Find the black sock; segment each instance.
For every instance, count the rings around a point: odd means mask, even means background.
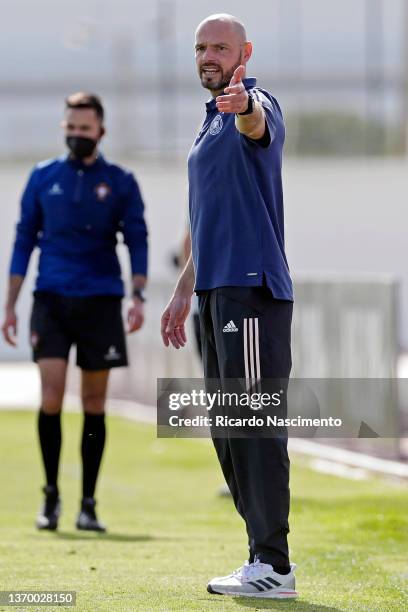
[[[38,415],[38,431],[40,444],[46,476],[47,485],[57,487],[57,483],[61,443],[61,417],[60,413],[56,414],[46,414],[41,408]]]
[[[106,435],[105,424],[105,414],[96,414],[84,413],[84,419],[81,449],[83,469],[83,497],[94,497],[97,479],[104,448]]]
[[[291,569],[289,566],[275,566],[274,564],[273,568],[275,572],[282,575],[286,575],[290,573]]]

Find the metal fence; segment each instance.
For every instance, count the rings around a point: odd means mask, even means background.
[[[374,281],[363,277],[354,279],[300,280],[294,283],[296,299],[292,335],[293,377],[302,378],[395,378],[398,358],[397,323],[398,283],[391,279]],[[156,404],[156,378],[192,378],[202,376],[202,370],[192,342],[192,330],[190,330],[190,341],[185,349],[177,351],[163,347],[160,332],[160,317],[174,289],[173,283],[152,282],[149,287],[149,310],[147,322],[143,330],[129,339],[131,368],[115,373],[111,392],[125,398]]]

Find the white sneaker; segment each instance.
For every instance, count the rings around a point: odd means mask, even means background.
[[[220,594],[234,596],[242,596],[260,598],[272,598],[283,599],[294,598],[298,595],[295,589],[295,579],[294,572],[296,568],[296,564],[291,564],[291,571],[286,575],[281,575],[274,571],[272,565],[262,563],[258,560],[253,563],[246,562],[243,566],[228,576],[214,578],[209,583],[207,587],[208,592],[212,594]]]

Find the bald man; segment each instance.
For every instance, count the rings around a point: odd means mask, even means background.
[[[246,66],[252,55],[252,44],[248,41],[243,23],[231,15],[220,14],[208,17],[197,27],[195,45],[197,70],[202,86],[210,91],[212,97],[206,104],[206,117],[189,154],[189,201],[192,253],[179,279],[172,297],[162,316],[161,329],[164,344],[179,349],[186,344],[185,322],[189,312],[193,290],[198,295],[204,369],[206,381],[215,380],[223,390],[230,388],[231,380],[242,383],[248,392],[270,390],[273,379],[288,380],[291,368],[291,324],[293,304],[292,283],[285,254],[281,165],[285,131],[280,107],[270,93],[256,86],[256,78],[246,78]],[[286,431],[278,437],[234,437],[232,430],[222,437],[213,426],[212,433],[215,449],[237,510],[245,521],[249,542],[249,558],[240,569],[227,576],[214,578],[208,585],[209,593],[264,598],[296,598],[294,564],[290,564],[287,544],[289,504],[289,463]]]

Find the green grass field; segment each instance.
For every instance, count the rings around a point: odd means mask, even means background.
[[[108,420],[108,442],[98,494],[100,515],[110,528],[107,535],[83,534],[73,528],[80,492],[79,442],[80,430],[79,415],[67,414],[63,416],[64,440],[60,483],[63,499],[63,512],[59,533],[39,533],[32,527],[41,499],[42,474],[35,434],[35,414],[28,412],[0,412],[0,466],[1,488],[0,521],[0,590],[56,589],[77,591],[77,611],[188,610],[296,610],[300,612],[327,612],[341,610],[380,612],[408,609],[407,587],[408,571],[408,496],[405,488],[375,480],[357,482],[315,473],[303,466],[300,459],[292,458],[292,499],[290,544],[292,560],[298,564],[297,582],[300,598],[293,602],[256,600],[210,596],[206,591],[206,580],[242,565],[246,552],[244,528],[229,499],[217,497],[215,493],[222,480],[210,441],[158,440],[153,427],[115,418]]]

